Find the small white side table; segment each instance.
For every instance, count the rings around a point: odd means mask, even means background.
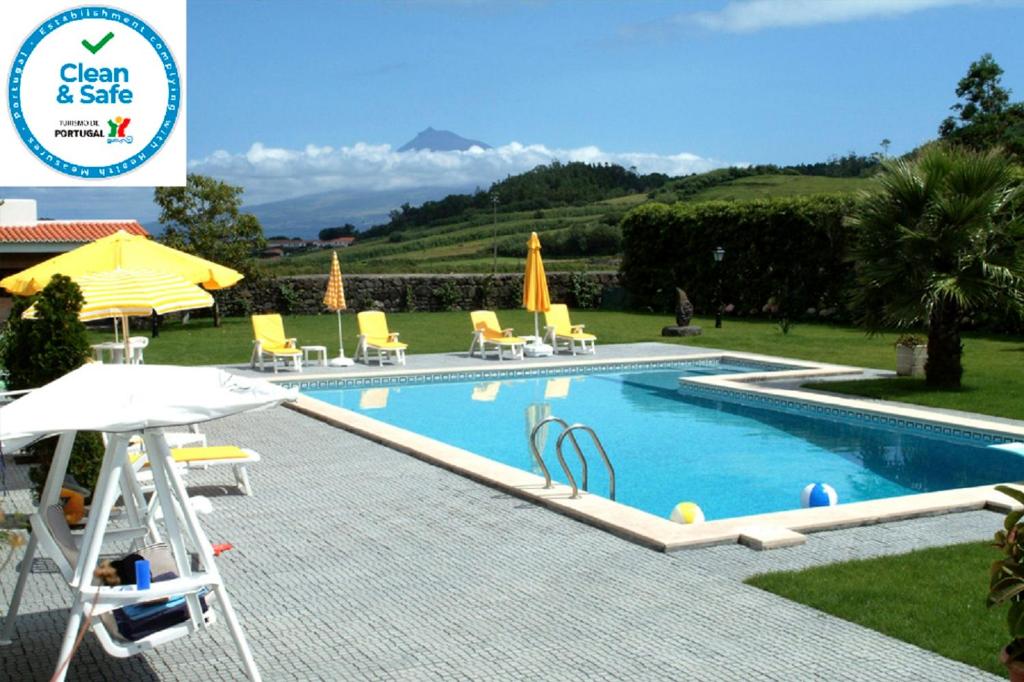
[[[319,345],[307,345],[300,347],[303,353],[303,358],[304,364],[310,362],[310,355],[315,355],[319,365],[322,366],[327,366],[327,351],[325,346]]]

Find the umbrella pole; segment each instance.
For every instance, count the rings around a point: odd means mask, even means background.
[[[128,320],[127,315],[122,315],[122,334],[124,345],[124,351],[123,364],[130,364],[131,360],[131,353]]]
[[[535,334],[538,338],[539,339],[540,338],[539,329],[539,312],[535,311]],[[537,342],[540,343],[540,341]]]
[[[339,340],[339,358],[344,358],[343,343],[342,338],[342,325],[341,310],[336,311],[337,315],[338,324]]]
[[[336,312],[338,321],[339,347],[339,353],[338,357],[331,359],[328,364],[337,367],[341,367],[350,366],[354,364],[353,360],[345,357],[343,348],[342,321],[341,311],[339,308]]]

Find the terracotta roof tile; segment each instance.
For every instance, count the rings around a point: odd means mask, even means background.
[[[104,220],[102,221],[41,221],[35,225],[17,226],[0,226],[0,243],[86,243],[113,234],[121,229],[136,235],[148,235],[147,231],[135,220]]]

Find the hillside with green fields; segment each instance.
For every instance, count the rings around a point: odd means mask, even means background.
[[[498,204],[496,213],[487,193],[455,196],[393,213],[391,222],[365,232],[353,246],[338,251],[343,271],[351,274],[414,272],[488,272],[493,268],[495,243],[497,243],[497,270],[505,273],[522,270],[525,260],[525,243],[531,231],[538,231],[543,244],[546,268],[551,271],[617,269],[622,245],[618,223],[627,211],[646,202],[742,201],[765,198],[853,192],[870,189],[872,179],[781,173],[776,169],[726,169],[674,179],[663,176],[632,176],[625,180],[617,177],[601,186],[588,181],[577,194],[592,200],[576,201],[559,180],[571,163],[539,175],[536,170],[496,184],[494,191],[509,198],[509,205]],[[318,251],[262,262],[265,271],[277,275],[325,273],[329,267],[330,251]],[[543,197],[551,196],[551,187],[557,187],[558,201],[544,202]],[[529,189],[539,198],[530,201]],[[578,168],[571,179],[579,180]],[[545,203],[562,204],[545,208]]]

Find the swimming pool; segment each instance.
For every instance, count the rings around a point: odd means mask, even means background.
[[[616,501],[665,518],[678,501],[696,501],[710,520],[798,509],[801,489],[811,481],[827,482],[835,488],[842,503],[877,499],[1024,479],[1024,456],[987,446],[1011,439],[963,430],[926,429],[919,424],[846,413],[832,415],[794,405],[751,404],[725,395],[681,387],[679,378],[784,369],[781,365],[702,361],[607,369],[600,368],[469,381],[423,377],[350,382],[346,388],[303,388],[306,395],[521,469],[540,473],[528,449],[528,432],[546,415],[588,424],[597,431],[616,469]],[[584,436],[579,441],[590,457],[590,493],[605,495],[609,484],[603,467]],[[559,430],[554,425],[541,431],[547,465],[554,479],[566,483],[553,452]],[[566,459],[579,481],[579,465],[567,447]]]

